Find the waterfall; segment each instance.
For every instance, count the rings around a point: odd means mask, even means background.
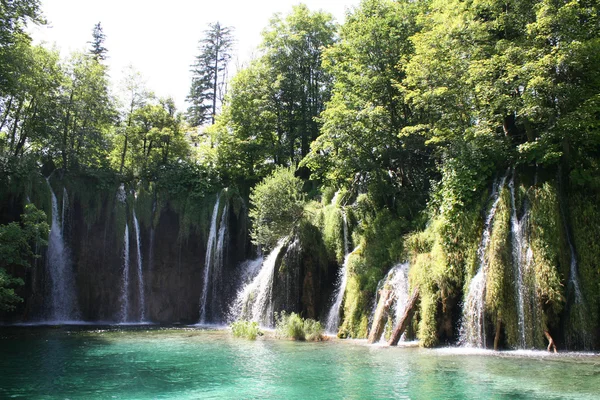
[[[484,307],[487,266],[486,254],[490,239],[493,221],[500,199],[500,194],[505,184],[506,174],[498,182],[494,184],[491,197],[493,201],[492,205],[486,217],[482,238],[477,251],[479,269],[469,284],[469,288],[463,304],[463,314],[461,326],[459,343],[464,346],[481,347],[486,348],[485,337]]]
[[[348,276],[348,265],[349,259],[352,253],[348,253],[345,257],[343,265],[338,274],[335,296],[333,303],[328,313],[325,327],[325,331],[332,334],[336,333],[338,329],[340,321],[340,315],[341,307],[345,292]],[[359,248],[357,247],[354,251],[355,251]]]
[[[342,268],[339,271],[336,285],[337,289],[332,306],[329,311],[327,317],[325,331],[331,333],[335,333],[339,327],[341,306],[343,299],[347,282],[347,265],[350,254],[349,249],[348,229],[346,212],[342,210],[343,229],[344,251],[345,257]],[[335,201],[339,192],[339,190],[334,197]]]
[[[286,239],[282,239],[262,263],[260,270],[256,276],[238,292],[236,299],[231,308],[231,319],[245,319],[257,322],[264,326],[272,326],[273,322],[273,313],[272,290],[275,267],[278,256],[284,245]],[[247,265],[249,276],[252,270],[256,270],[258,262],[263,260],[260,258]]]
[[[202,289],[200,301],[200,323],[203,324],[207,322],[207,306],[210,313],[210,318],[213,322],[217,322],[217,315],[220,296],[220,287],[224,258],[224,250],[227,237],[228,213],[228,203],[224,206],[219,224],[217,225],[221,195],[219,194],[213,210],[209,235],[207,242],[207,249],[205,259],[203,288]]]
[[[511,199],[511,206],[512,210],[511,219],[512,247],[513,264],[515,280],[517,300],[519,343],[519,348],[525,348],[527,343],[525,331],[526,331],[525,320],[525,300],[527,296],[524,280],[526,266],[532,258],[532,250],[528,245],[526,239],[526,230],[528,215],[528,207],[526,202],[524,205],[524,213],[520,221],[517,215],[517,210],[515,198],[514,175],[509,184]]]
[[[56,196],[50,184],[49,179],[46,179],[51,194],[52,204],[52,219],[50,232],[48,241],[47,258],[47,274],[50,285],[49,298],[50,296],[48,321],[73,321],[79,319],[79,312],[77,302],[75,279],[70,254],[70,250],[65,243],[62,228],[62,222],[59,222],[58,204]],[[62,215],[60,221],[64,219]]]
[[[578,275],[578,268],[577,257],[568,226],[566,214],[562,205],[561,212],[567,241],[570,251],[570,263],[569,278],[567,288],[567,298],[569,298],[570,293],[574,293],[574,303],[571,303],[569,312],[573,314],[578,326],[582,327],[586,326],[586,322],[589,312],[582,293]],[[577,344],[572,342],[578,342],[582,345],[584,349],[590,349],[593,341],[588,331],[581,329],[571,335],[566,335],[567,346],[570,347]]]
[[[391,290],[393,302],[390,308],[392,317],[392,325],[395,326],[402,317],[409,299],[409,281],[408,279],[409,263],[405,262],[393,266],[383,279],[379,281],[376,292],[378,295],[385,288]],[[376,299],[372,313],[373,317],[378,303],[378,299]]]
[[[137,279],[139,306],[139,319],[141,323],[146,320],[145,311],[145,293],[144,286],[143,271],[142,267],[143,263],[141,248],[140,231],[139,224],[134,208],[133,213],[134,228],[137,246]]]
[[[129,243],[129,232],[128,223],[126,223],[125,229],[123,251],[123,259],[122,282],[121,293],[120,297],[121,305],[121,313],[120,322],[129,322],[129,290],[130,282],[129,284],[130,270]]]

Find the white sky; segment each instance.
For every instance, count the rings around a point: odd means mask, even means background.
[[[34,26],[30,30],[35,42],[46,42],[51,45],[55,43],[64,58],[73,50],[88,50],[94,24],[101,22],[106,39],[105,46],[108,51],[108,63],[113,84],[119,83],[125,66],[131,65],[143,75],[149,89],[159,96],[173,96],[180,112],[187,108],[185,101],[191,78],[189,70],[198,51],[198,44],[208,23],[219,21],[222,25],[235,27],[236,50],[233,64],[247,62],[261,41],[261,33],[274,13],[279,12],[286,14],[301,0],[221,0],[212,1],[192,0],[42,0],[42,10],[49,24],[42,27]],[[331,13],[339,23],[343,23],[346,9],[358,5],[359,0],[303,0],[311,10],[323,10]]]

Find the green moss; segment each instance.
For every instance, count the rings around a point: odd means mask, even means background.
[[[343,321],[337,335],[341,337],[363,338],[367,338],[368,328],[368,317],[370,300],[373,293],[364,289],[364,278],[357,271],[365,269],[365,262],[360,249],[351,254],[348,263],[348,276],[343,305]]]
[[[511,225],[511,203],[509,191],[505,187],[500,194],[500,198],[494,219],[487,253],[488,271],[486,277],[486,285],[485,304],[486,310],[496,327],[500,320],[506,336],[506,343],[509,347],[517,348],[519,339],[518,334],[518,320],[515,287],[515,276],[512,264]]]
[[[532,187],[530,196],[531,202],[531,209],[529,222],[530,230],[530,244],[533,255],[532,264],[535,277],[535,285],[537,296],[544,307],[544,319],[542,329],[548,329],[548,323],[557,323],[565,301],[564,294],[564,275],[559,274],[560,256],[560,250],[565,246],[560,244],[563,233],[557,192],[555,187],[549,183],[545,183],[540,187]]]
[[[343,215],[341,209],[340,209],[333,205],[327,205],[321,210],[322,216],[322,231],[324,242],[328,252],[328,258],[333,261],[335,261],[340,265],[343,263],[345,255],[343,232]]]

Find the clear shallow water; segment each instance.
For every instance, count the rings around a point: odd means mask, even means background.
[[[227,331],[138,327],[96,329],[87,326],[66,328],[28,327],[0,327],[0,398],[85,399],[194,399],[203,398],[234,399],[238,398],[317,399],[366,399],[370,398],[421,399],[597,399],[600,395],[600,357],[592,355],[568,355],[550,356],[540,352],[502,353],[498,355],[483,351],[472,352],[456,349],[426,350],[415,348],[390,348],[346,342],[305,343],[262,338],[255,342],[232,338]]]

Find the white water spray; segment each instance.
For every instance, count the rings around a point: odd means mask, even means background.
[[[486,254],[490,239],[492,227],[492,223],[500,200],[500,194],[505,184],[506,179],[506,175],[501,178],[499,182],[494,184],[491,196],[493,200],[492,206],[486,217],[481,241],[477,251],[479,268],[476,274],[469,284],[469,289],[465,298],[463,306],[463,313],[459,343],[464,346],[486,348],[485,335],[484,306],[487,265]]]
[[[141,249],[141,244],[139,223],[134,208],[133,213],[133,217],[135,233],[137,247],[137,275],[138,283],[137,281],[139,304],[139,317],[141,322],[146,321],[145,308],[145,295],[143,273],[143,261]]]
[[[49,297],[50,297],[49,305],[48,320],[57,322],[72,321],[79,319],[79,311],[77,301],[75,279],[70,254],[70,250],[65,243],[62,228],[64,216],[61,216],[59,223],[59,215],[57,199],[48,179],[46,179],[51,194],[52,204],[52,219],[50,232],[48,241],[47,260],[47,275],[50,285]]]
[[[130,275],[130,268],[129,245],[129,230],[127,222],[126,224],[124,238],[123,259],[122,278],[121,295],[120,293],[121,311],[120,322],[129,322],[129,297]]]
[[[262,263],[261,268],[254,278],[239,291],[231,309],[231,319],[245,319],[257,322],[262,325],[267,327],[272,326],[274,318],[272,293],[274,274],[276,262],[286,240],[282,239]],[[249,270],[255,270],[257,266],[258,260],[248,265]]]

